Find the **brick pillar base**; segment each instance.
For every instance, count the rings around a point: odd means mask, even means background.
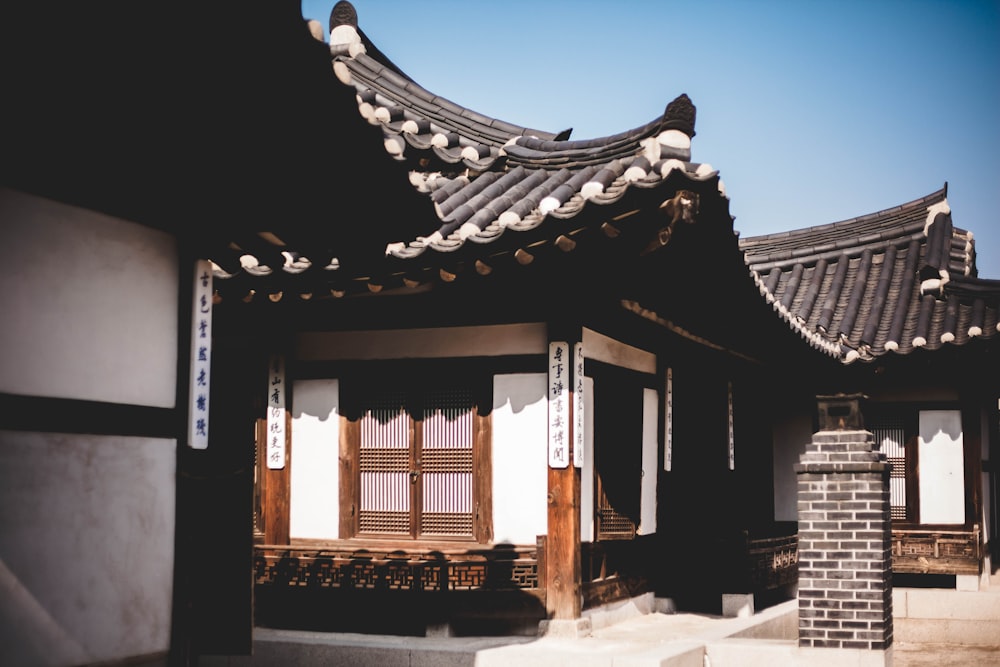
[[[872,434],[860,427],[860,414],[855,404],[851,409],[857,420],[841,418],[832,422],[823,418],[837,406],[820,398],[821,430],[816,433],[795,467],[798,479],[799,551],[799,647],[888,650],[892,643],[891,533],[889,489],[889,466],[873,441]],[[843,405],[845,397],[836,397]]]

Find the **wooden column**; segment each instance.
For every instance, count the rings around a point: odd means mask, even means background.
[[[550,355],[548,372],[549,414],[549,445],[547,531],[545,559],[545,580],[547,616],[553,620],[573,620],[581,618],[582,603],[580,513],[580,469],[575,467],[573,458],[575,393],[575,372],[573,360],[574,345],[581,340],[581,330],[577,328],[568,335],[553,336],[550,329]],[[560,405],[559,391],[564,391]]]
[[[263,494],[265,543],[287,545],[290,540],[290,468],[291,442],[291,396],[290,391],[291,379],[285,370],[285,354],[277,353],[269,356],[265,400],[265,418],[259,422],[258,438],[263,430],[264,439]],[[276,444],[280,440],[276,451],[271,448],[272,441]],[[275,349],[284,349],[283,345]],[[282,429],[276,433],[275,428]]]

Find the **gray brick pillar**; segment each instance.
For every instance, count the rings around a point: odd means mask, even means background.
[[[818,396],[819,428],[795,468],[798,480],[799,552],[799,647],[889,650],[893,636],[892,615],[891,542],[889,484],[889,465],[873,440],[872,434],[864,430],[860,395]]]

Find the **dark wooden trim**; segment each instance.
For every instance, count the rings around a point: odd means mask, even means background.
[[[196,595],[191,582],[196,568],[197,548],[195,535],[197,510],[195,493],[190,484],[183,483],[182,475],[189,471],[192,452],[188,448],[187,422],[189,417],[192,308],[196,249],[192,247],[191,239],[183,235],[178,237],[177,350],[175,406],[177,406],[175,427],[180,434],[175,460],[179,480],[175,487],[175,514],[172,607],[168,664],[187,665],[195,661],[194,650],[195,620],[191,611],[196,601]],[[12,414],[6,407],[0,407],[0,415]],[[240,643],[234,641],[234,648]]]
[[[473,487],[474,519],[473,530],[476,541],[482,544],[492,543],[493,538],[492,469],[492,422],[490,414],[484,412],[491,406],[483,406],[474,417],[475,431],[473,451]]]
[[[538,549],[538,542],[530,544],[524,543],[480,544],[469,541],[451,540],[437,537],[428,539],[412,540],[405,537],[387,538],[367,536],[344,539],[303,538],[291,538],[288,543],[278,544],[261,543],[253,546],[258,550],[287,551],[315,551],[319,553],[333,552],[342,553],[383,553],[418,558],[448,558],[459,556],[490,554],[498,552],[523,552]]]
[[[906,438],[904,448],[906,459],[906,477],[905,481],[906,505],[906,519],[903,523],[919,525],[919,451],[918,418],[916,412],[912,419],[907,418],[904,432],[909,434]],[[910,421],[915,422],[911,425]]]
[[[254,492],[254,544],[263,544],[267,539],[265,518],[268,512],[267,498],[265,490],[267,481],[266,470],[266,420],[258,417],[255,421]]]
[[[980,496],[980,492],[982,484],[981,477],[982,436],[981,432],[982,408],[978,403],[972,402],[972,408],[963,407],[960,417],[963,434],[965,489],[966,487],[966,527],[970,528],[975,525],[982,523],[982,506]],[[970,402],[963,399],[963,406],[968,406]]]
[[[339,534],[341,538],[352,538],[358,533],[358,511],[360,496],[358,469],[360,434],[360,421],[341,414],[340,419],[339,491],[340,509],[340,527]]]
[[[25,396],[0,393],[0,428],[5,430],[121,436],[167,438],[182,440],[179,413],[177,409],[61,398]]]
[[[409,489],[410,495],[409,504],[410,510],[409,515],[410,537],[413,541],[419,537],[421,529],[421,519],[423,511],[423,475],[419,462],[422,456],[423,446],[423,429],[421,424],[418,428],[418,422],[414,417],[412,411],[407,408],[406,413],[408,424],[407,444],[409,452],[410,485]]]

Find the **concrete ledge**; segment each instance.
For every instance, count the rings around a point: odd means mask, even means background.
[[[651,614],[655,609],[656,605],[653,593],[647,593],[624,601],[602,605],[593,609],[586,610],[582,613],[582,617],[590,620],[592,630],[598,630],[635,617]]]
[[[892,648],[885,651],[877,651],[853,649],[800,648],[795,641],[735,640],[724,640],[717,642],[712,642],[706,645],[707,662],[712,665],[748,667],[773,667],[778,664],[784,667],[890,667],[892,663]]]
[[[959,591],[948,589],[906,589],[894,589],[893,596],[893,608],[895,618],[928,619],[997,621],[1000,617],[1000,590],[995,593],[984,591],[979,592]]]
[[[573,638],[578,638],[587,637],[591,635],[593,627],[590,618],[550,620],[543,620],[539,622],[538,632],[540,637]]]
[[[699,642],[674,642],[642,653],[633,654],[614,659],[612,667],[705,667],[705,646]]]
[[[735,617],[739,618],[752,617],[754,614],[754,593],[739,593],[737,594],[722,594],[722,615],[725,617]]]
[[[898,619],[894,620],[894,641],[906,643],[958,644],[969,646],[1000,647],[1000,618],[991,620]]]

